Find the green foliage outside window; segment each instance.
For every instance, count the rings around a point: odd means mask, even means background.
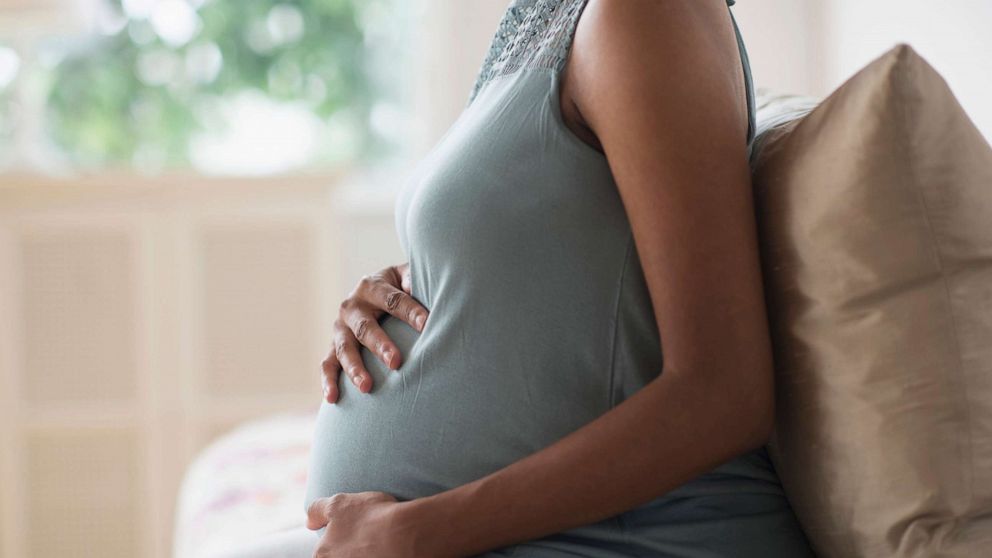
[[[369,124],[376,104],[396,93],[395,80],[382,70],[384,59],[396,56],[368,30],[373,26],[393,23],[392,0],[161,0],[172,12],[153,13],[156,2],[136,0],[113,0],[100,37],[68,52],[52,70],[47,119],[50,135],[75,165],[85,167],[126,166],[151,161],[158,167],[185,167],[191,164],[192,141],[198,134],[216,132],[231,124],[218,117],[237,94],[252,93],[269,101],[303,107],[334,137],[343,138],[341,143],[321,141],[308,164],[329,165],[382,156],[396,146]]]
[[[6,151],[5,156],[0,156],[0,161],[7,160],[14,133],[14,113],[16,109],[14,101],[14,82],[21,62],[13,49],[3,42],[0,42],[0,150]]]
[[[12,96],[8,88],[0,88],[0,148],[8,149],[8,145],[11,143],[13,134],[13,123]]]

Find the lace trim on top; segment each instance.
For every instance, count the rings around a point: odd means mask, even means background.
[[[565,62],[579,15],[587,0],[516,0],[506,10],[500,22],[467,103],[471,103],[485,84],[494,78],[510,74],[522,68],[546,68],[560,71]]]

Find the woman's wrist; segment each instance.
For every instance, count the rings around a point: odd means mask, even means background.
[[[468,502],[475,484],[469,484],[437,494],[403,502],[400,512],[402,522],[409,527],[411,538],[410,543],[418,555],[440,558],[458,558],[474,554],[485,550],[484,541],[479,540],[480,533],[474,533],[473,516]]]

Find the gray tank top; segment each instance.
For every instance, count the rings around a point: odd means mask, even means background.
[[[516,0],[507,8],[464,111],[403,185],[395,209],[396,232],[411,266],[413,295],[431,311],[422,334],[388,314],[380,322],[405,357],[399,371],[388,371],[377,357],[363,347],[362,357],[376,384],[370,394],[363,394],[342,376],[339,403],[320,405],[305,503],[337,492],[386,491],[403,500],[434,494],[485,476],[549,445],[607,412],[656,378],[662,370],[663,356],[652,306],[626,213],[605,156],[578,138],[562,121],[558,94],[561,74],[585,0]],[[683,486],[668,496],[715,493],[748,487],[782,493],[763,453],[752,451]],[[750,148],[754,133],[753,88],[746,54],[738,32],[751,124],[743,141]]]

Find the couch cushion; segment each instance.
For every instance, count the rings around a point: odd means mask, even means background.
[[[825,100],[763,127],[753,154],[755,199],[777,376],[777,424],[768,448],[788,497],[817,554],[823,558],[895,556],[982,556],[992,547],[992,150],[962,110],[944,80],[909,47],[901,44],[858,73]]]

